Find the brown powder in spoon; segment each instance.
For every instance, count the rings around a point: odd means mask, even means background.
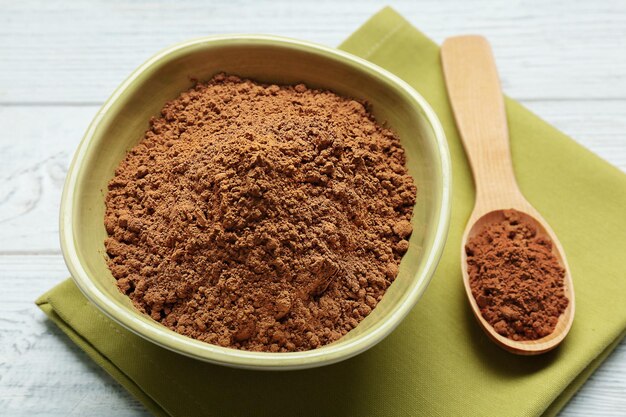
[[[394,133],[378,125],[362,103],[325,91],[309,89],[303,85],[289,86],[265,85],[221,74],[207,83],[202,83],[163,106],[161,117],[154,118],[142,141],[127,154],[109,184],[105,220],[109,266],[121,290],[130,297],[137,308],[178,333],[217,345],[250,350],[279,352],[308,350],[333,342],[352,329],[373,310],[397,275],[401,256],[407,251],[416,189],[406,169],[404,151]]]
[[[470,239],[466,245],[467,263],[470,288],[484,318],[493,326],[497,333],[514,340],[535,340],[546,336],[553,332],[560,316],[566,309],[569,301],[564,292],[564,282],[565,272],[552,252],[552,241],[538,235],[536,227],[527,221],[516,210],[507,210],[503,221],[487,225],[481,232]]]

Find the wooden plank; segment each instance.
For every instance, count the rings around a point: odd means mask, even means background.
[[[53,324],[47,320],[42,312],[35,306],[34,301],[38,296],[66,277],[68,273],[60,255],[50,256],[28,256],[0,257],[0,283],[5,297],[0,305],[0,410],[2,415],[19,416],[43,415],[50,416],[84,416],[88,415],[137,416],[148,415],[143,406],[94,363]]]
[[[33,302],[41,294],[65,278],[68,274],[60,255],[0,256],[0,284],[6,301],[0,304],[0,408],[6,415],[21,416],[44,415],[49,416],[84,415],[143,416],[148,415],[141,405],[76,347],[53,324],[49,323]],[[574,417],[585,417],[590,415],[617,416],[626,415],[626,343],[622,343],[615,352],[600,368],[566,408],[561,416]]]
[[[20,106],[16,107],[0,107],[0,125],[7,127],[12,137],[0,143],[0,179],[4,183],[0,191],[0,226],[4,235],[0,242],[0,253],[59,253],[58,232],[58,213],[63,182],[74,151],[84,131],[97,111],[97,106]],[[567,101],[533,102],[527,103],[531,109],[544,116],[559,128],[576,138],[583,144],[626,172],[626,150],[625,144],[626,126],[626,100],[620,101],[574,102]]]
[[[97,107],[0,107],[0,122],[11,135],[4,135],[0,144],[0,183],[0,226],[3,235],[0,241],[0,253],[41,253],[50,252],[59,253],[58,234],[58,222],[61,191],[73,153],[90,121],[97,111]]]
[[[131,71],[150,56],[165,47],[190,38],[223,33],[269,33],[305,39],[333,46],[338,44],[383,5],[373,0],[359,2],[358,6],[349,1],[321,0],[313,2],[297,2],[278,0],[268,3],[238,0],[219,3],[219,7],[204,2],[184,1],[158,1],[142,2],[77,0],[60,7],[58,3],[38,0],[4,2],[0,19],[0,103],[101,103]],[[496,0],[459,1],[421,0],[397,0],[390,3],[415,25],[438,42],[451,35],[478,32],[488,37],[493,45],[505,91],[519,99],[572,98],[595,99],[626,98],[626,60],[616,57],[626,51],[626,11],[621,0],[600,0],[585,2],[531,0],[518,7]]]

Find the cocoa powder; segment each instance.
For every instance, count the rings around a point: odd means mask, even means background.
[[[471,238],[466,245],[467,263],[471,291],[483,316],[499,334],[514,340],[532,340],[544,337],[553,332],[560,316],[568,306],[569,301],[564,292],[564,283],[565,271],[552,251],[552,241],[539,235],[536,227],[514,210],[506,210],[503,221],[489,224],[478,234]]]
[[[313,349],[336,340],[347,333],[373,310],[397,275],[400,259],[407,250],[416,189],[405,167],[405,154],[395,133],[377,124],[363,103],[302,85],[290,86],[265,85],[221,74],[166,103],[159,117],[151,119],[151,128],[118,166],[108,188],[105,219],[108,265],[120,288],[141,311],[180,334],[222,346],[259,351],[285,352]]]

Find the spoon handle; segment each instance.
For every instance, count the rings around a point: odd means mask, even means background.
[[[442,44],[441,53],[443,69],[449,97],[459,132],[473,172],[476,189],[476,206],[483,205],[485,209],[503,207],[519,198],[519,189],[516,182],[512,165],[505,108],[499,79],[493,55],[488,41],[481,36],[470,35],[449,38]]]

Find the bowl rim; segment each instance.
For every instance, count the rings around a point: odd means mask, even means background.
[[[70,165],[62,193],[60,209],[60,240],[63,257],[74,281],[83,294],[103,313],[114,321],[137,335],[169,350],[206,362],[245,369],[288,370],[309,368],[332,364],[352,357],[370,348],[386,337],[412,309],[427,287],[433,275],[443,252],[449,227],[451,190],[451,163],[445,133],[435,113],[425,99],[403,80],[386,70],[366,60],[340,50],[306,41],[271,35],[241,35],[233,34],[202,37],[181,42],[158,52],[133,71],[116,89],[99,110],[83,136]],[[251,44],[277,46],[317,54],[367,70],[370,74],[385,78],[405,91],[420,107],[433,132],[440,160],[442,189],[441,208],[437,220],[432,249],[424,261],[422,277],[417,277],[405,300],[393,308],[386,319],[373,325],[371,329],[346,343],[337,345],[331,344],[314,350],[284,353],[254,352],[222,347],[183,336],[157,323],[149,323],[139,318],[139,312],[132,312],[118,305],[97,288],[82,265],[74,241],[75,232],[73,222],[76,184],[80,177],[79,172],[96,130],[106,114],[117,102],[119,98],[153,66],[169,59],[189,48],[207,44],[215,46]]]

